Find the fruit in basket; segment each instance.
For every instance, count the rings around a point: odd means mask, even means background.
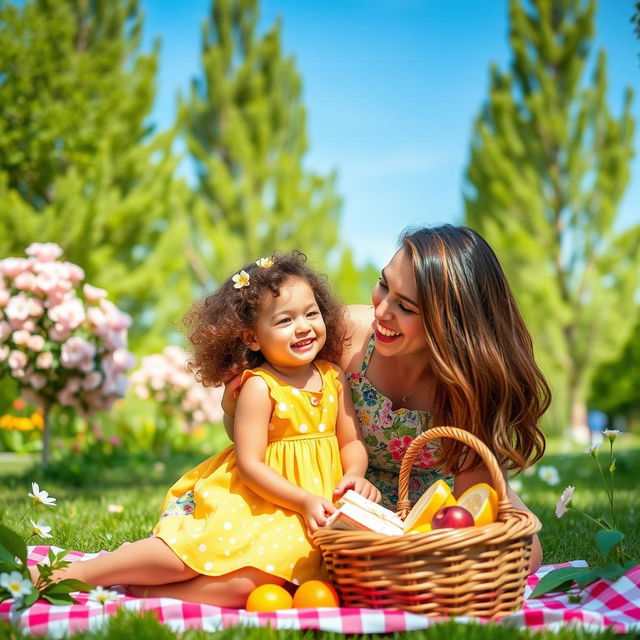
[[[300,585],[296,591],[293,598],[293,607],[298,608],[335,607],[339,607],[340,603],[338,595],[334,587],[330,583],[319,580],[309,580]]]
[[[425,531],[419,527],[430,524],[434,514],[441,508],[455,505],[456,501],[448,484],[444,480],[439,479],[430,486],[418,500],[405,519],[405,531],[409,532],[414,531]]]
[[[485,483],[478,483],[466,490],[460,497],[457,502],[458,506],[466,508],[471,514],[474,520],[476,526],[481,526],[495,522],[497,515],[498,500],[496,491],[489,485]]]
[[[293,604],[293,599],[289,592],[281,586],[273,584],[264,584],[255,588],[249,595],[245,607],[247,611],[256,612],[265,612],[292,608]]]
[[[432,529],[453,528],[460,528],[474,526],[474,520],[472,515],[466,508],[456,505],[443,508],[437,511],[434,515],[431,522]]]

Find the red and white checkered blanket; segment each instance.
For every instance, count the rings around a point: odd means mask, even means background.
[[[86,594],[79,594],[79,604],[68,606],[54,606],[41,601],[19,615],[14,613],[11,600],[0,604],[0,618],[16,620],[25,632],[35,635],[48,634],[53,637],[61,637],[80,630],[95,629],[105,624],[107,617],[121,607],[135,611],[153,611],[162,622],[178,632],[191,628],[213,631],[235,625],[262,626],[284,629],[313,629],[348,634],[383,633],[424,629],[443,620],[394,610],[379,610],[348,608],[294,609],[268,613],[250,613],[243,610],[228,609],[165,598],[136,598],[123,595],[119,600],[106,604],[104,612],[100,604],[89,602]],[[600,580],[585,589],[580,603],[571,603],[568,596],[557,594],[537,599],[527,599],[522,610],[502,618],[499,622],[521,629],[526,628],[537,630],[563,627],[571,624],[592,630],[600,630],[609,627],[620,634],[640,630],[640,566],[636,566],[615,582]],[[562,565],[546,565],[528,579],[527,596],[545,573],[558,566],[584,566],[584,562],[576,561]],[[37,546],[29,549],[29,564],[36,564],[46,557],[49,546]],[[70,560],[84,560],[98,555],[72,551],[67,555]],[[460,622],[478,621],[474,618],[456,618]]]

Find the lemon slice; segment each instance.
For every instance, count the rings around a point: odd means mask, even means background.
[[[406,531],[414,530],[419,527],[428,524],[430,525],[433,515],[440,509],[447,506],[452,506],[456,504],[450,488],[444,480],[440,479],[428,488],[418,500],[406,517],[404,526]]]
[[[478,483],[466,490],[460,497],[457,502],[458,506],[466,508],[472,515],[476,526],[482,526],[494,522],[497,516],[497,493],[491,486],[485,483]]]

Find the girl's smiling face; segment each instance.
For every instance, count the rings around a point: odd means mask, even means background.
[[[277,297],[268,292],[263,297],[255,329],[247,334],[246,341],[250,349],[255,351],[260,350],[265,359],[275,368],[284,369],[299,367],[311,363],[325,344],[326,336],[326,328],[312,289],[305,280],[294,276],[284,281]]]
[[[375,319],[373,323],[377,351],[382,355],[393,356],[426,351],[425,332],[417,301],[417,289],[412,261],[409,253],[403,248],[398,251],[383,270],[381,277],[373,290],[372,299],[375,311]]]

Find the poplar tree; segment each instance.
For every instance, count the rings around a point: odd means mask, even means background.
[[[134,346],[143,340],[147,350],[165,343],[169,322],[183,307],[188,288],[182,240],[187,228],[181,214],[186,188],[176,183],[173,177],[176,161],[171,149],[175,131],[154,134],[148,122],[155,94],[158,45],[149,53],[139,52],[143,22],[138,0],[29,0],[18,5],[0,0],[0,223],[0,256],[21,255],[30,242],[55,241],[64,248],[65,258],[82,266],[90,283],[107,289],[111,298],[136,318],[131,333]]]
[[[495,66],[491,68],[489,97],[475,122],[464,190],[467,223],[480,231],[499,253],[533,334],[540,362],[552,381],[556,398],[556,422],[569,423],[584,435],[587,397],[593,372],[601,362],[614,358],[628,338],[638,316],[635,299],[639,281],[640,224],[618,230],[615,212],[628,184],[634,126],[631,110],[631,89],[626,90],[620,116],[613,115],[607,103],[606,54],[602,50],[591,60],[595,4],[594,0],[510,0],[510,40],[513,58],[510,71],[502,72]]]
[[[323,176],[304,168],[304,158],[308,145],[306,130],[306,111],[302,99],[302,82],[293,57],[283,54],[280,23],[273,24],[263,35],[258,33],[259,6],[257,0],[215,0],[202,30],[202,75],[193,81],[190,95],[181,110],[186,142],[197,176],[197,196],[193,205],[191,266],[203,285],[218,281],[239,265],[278,250],[283,252],[296,248],[303,250],[310,258],[314,267],[325,268],[338,241],[337,231],[341,202],[335,191],[335,174]],[[338,262],[341,258],[339,248],[333,257]]]

